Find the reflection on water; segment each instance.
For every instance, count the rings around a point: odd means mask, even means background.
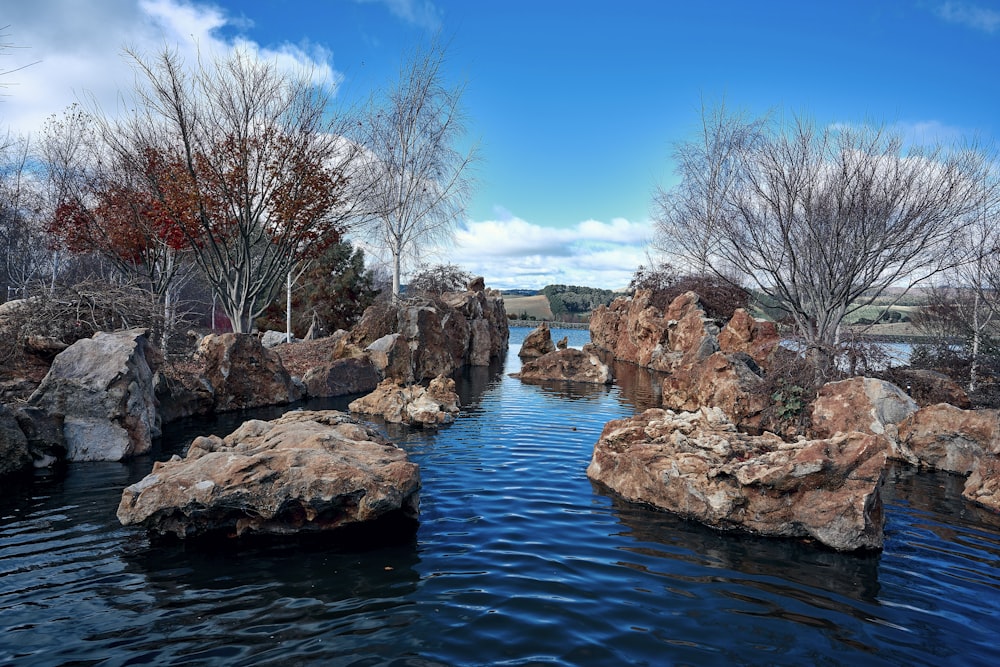
[[[886,548],[881,555],[838,554],[800,541],[769,539],[716,531],[615,497],[585,478],[594,443],[605,423],[658,403],[658,380],[635,366],[618,367],[615,388],[532,387],[507,376],[519,367],[516,351],[525,331],[514,330],[507,364],[488,369],[469,369],[456,379],[464,410],[455,424],[435,431],[383,425],[422,467],[421,522],[416,538],[405,544],[360,551],[315,542],[219,546],[152,545],[139,530],[121,528],[113,516],[123,487],[149,472],[153,457],[122,463],[73,464],[62,477],[44,478],[0,499],[0,663],[23,665],[93,664],[236,665],[585,665],[661,664],[994,665],[1000,658],[995,639],[1000,615],[1000,518],[960,500],[961,477],[893,467],[886,490]],[[195,433],[231,431],[246,414],[172,426],[157,459],[183,449]],[[345,408],[348,398],[308,406]],[[579,348],[587,339],[575,330],[570,344]]]

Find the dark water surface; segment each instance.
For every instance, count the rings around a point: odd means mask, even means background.
[[[456,423],[437,432],[386,429],[422,467],[422,520],[416,538],[403,545],[353,552],[308,543],[217,549],[151,546],[141,530],[120,527],[114,515],[123,487],[149,473],[151,462],[73,464],[64,476],[5,490],[0,500],[0,665],[565,665],[772,664],[803,665],[998,665],[1000,655],[1000,518],[963,502],[961,477],[894,467],[887,490],[886,547],[881,555],[841,555],[805,543],[721,533],[622,501],[589,483],[584,472],[603,424],[656,402],[642,371],[633,368],[621,381],[626,389],[523,385],[505,375],[520,366],[516,354],[526,329],[514,329],[508,365],[502,370],[473,369],[460,383],[465,409]],[[159,457],[165,458],[196,432],[231,430],[243,414],[208,424],[174,426]],[[579,347],[587,331],[557,331]]]

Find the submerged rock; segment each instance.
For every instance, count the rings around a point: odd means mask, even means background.
[[[269,422],[249,420],[225,438],[213,436],[195,438],[185,457],[156,463],[151,474],[125,489],[116,515],[123,525],[143,525],[152,535],[185,538],[212,536],[288,535],[326,532],[394,518],[415,523],[418,513],[420,481],[418,465],[409,462],[405,451],[384,439],[377,431],[338,411],[295,411]]]
[[[460,411],[454,379],[438,376],[426,388],[420,385],[405,385],[393,379],[387,379],[380,383],[373,392],[350,403],[349,410],[357,413],[380,416],[388,422],[419,426],[436,426],[451,423]]]
[[[590,352],[568,348],[551,351],[539,357],[525,362],[520,371],[511,375],[526,382],[543,381],[565,381],[598,384],[609,384],[614,380],[610,367],[601,361],[598,356]]]
[[[720,529],[739,529],[767,536],[808,537],[837,550],[881,549],[883,542],[883,511],[880,491],[888,446],[883,438],[857,432],[840,434],[828,439],[787,443],[771,433],[753,437],[739,432],[720,410],[703,408],[699,412],[681,413],[652,408],[635,417],[608,422],[598,442],[586,474],[630,501],[646,503]]]

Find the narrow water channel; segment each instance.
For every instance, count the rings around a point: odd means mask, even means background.
[[[455,423],[438,431],[386,429],[422,468],[421,525],[414,539],[402,545],[355,551],[314,544],[216,547],[151,546],[142,531],[119,526],[114,515],[122,488],[149,472],[152,462],[72,464],[65,476],[6,489],[0,499],[0,664],[29,665],[588,665],[749,664],[824,665],[1000,665],[1000,517],[964,503],[957,476],[893,467],[887,489],[886,547],[881,555],[844,555],[792,540],[771,540],[718,532],[616,499],[590,483],[584,471],[604,423],[655,403],[655,391],[634,368],[614,388],[525,385],[506,375],[520,367],[516,352],[527,329],[513,329],[506,367],[469,370],[460,381],[464,410]],[[227,432],[247,415],[231,415],[209,422],[172,426],[157,456],[165,459],[198,432]],[[566,330],[572,346],[583,345],[588,332]]]

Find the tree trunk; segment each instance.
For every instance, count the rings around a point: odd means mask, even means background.
[[[291,322],[292,318],[292,299],[291,295],[292,285],[292,271],[290,268],[287,274],[286,279],[286,343],[290,343],[292,338],[292,334],[291,330],[292,326]]]

